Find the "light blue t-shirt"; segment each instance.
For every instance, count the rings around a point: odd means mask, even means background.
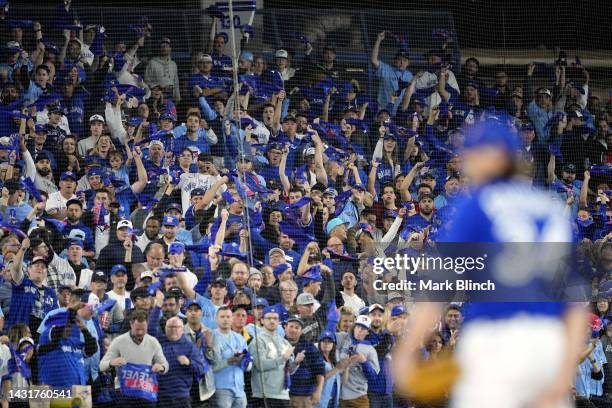
[[[376,74],[379,79],[378,103],[380,109],[385,108],[392,110],[392,97],[395,92],[399,90],[399,80],[409,82],[413,76],[409,70],[400,70],[381,61],[377,70]]]

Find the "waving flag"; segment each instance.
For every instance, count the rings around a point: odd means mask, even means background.
[[[4,222],[0,222],[0,227],[9,231],[15,234],[18,238],[23,239],[27,238],[27,235],[19,229],[9,224]]]
[[[117,303],[117,299],[110,299],[98,304],[94,309],[94,313],[98,315],[100,315],[105,312],[109,310]]]
[[[252,366],[253,361],[252,357],[248,351],[247,349],[244,349],[242,353],[243,353],[241,362],[240,363],[240,368],[245,372],[250,370]]]
[[[334,332],[336,331],[336,327],[340,320],[339,314],[337,310],[335,300],[332,300],[327,307],[326,320],[327,318],[326,330]]]
[[[158,383],[157,373],[152,372],[150,365],[136,364],[128,363],[119,369],[119,379],[121,394],[125,396],[145,399],[149,401],[157,401]]]
[[[159,288],[161,287],[162,283],[163,283],[161,279],[149,285],[148,286],[147,288],[149,295],[154,296]]]
[[[22,357],[20,353],[15,350],[12,344],[9,343],[8,346],[11,354],[11,358],[8,362],[8,375],[12,375],[16,373],[20,373],[24,378],[29,379],[31,378],[31,369]]]
[[[27,176],[24,180],[24,185],[26,189],[32,197],[34,197],[36,201],[40,203],[41,201],[42,203],[43,199],[40,193],[36,187],[35,187],[33,182],[31,178]]]

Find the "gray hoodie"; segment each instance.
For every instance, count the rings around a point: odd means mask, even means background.
[[[257,336],[251,342],[248,348],[253,360],[253,369],[251,378],[253,398],[263,398],[265,393],[265,398],[289,400],[289,392],[285,385],[285,361],[282,354],[291,346],[287,340],[279,336],[276,332],[271,334],[266,330],[257,331]],[[293,356],[288,361],[291,375],[297,370],[298,366],[293,361]]]
[[[347,369],[349,372],[347,382],[342,384],[341,395],[341,400],[352,400],[358,398],[367,394],[368,388],[368,381],[364,371],[364,365],[369,365],[377,375],[380,370],[377,354],[373,346],[367,344],[361,343],[354,345],[350,335],[342,332],[337,334],[337,349],[340,355],[340,358],[349,357],[353,354],[358,353],[364,354],[367,359],[365,363],[355,363],[350,365]]]

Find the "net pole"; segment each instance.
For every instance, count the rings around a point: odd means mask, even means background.
[[[240,115],[241,106],[239,100],[238,64],[235,29],[233,25],[234,20],[233,5],[233,0],[228,1],[231,30],[233,78],[234,90],[234,104],[232,112],[232,116],[237,123],[238,133],[241,129]],[[247,264],[249,267],[249,273],[253,263],[252,238],[249,209],[247,201],[248,197],[244,197],[246,212],[246,221],[249,245],[249,257]],[[265,389],[265,384],[263,380],[263,374],[261,370],[258,370],[259,377],[259,381],[262,387],[262,394],[265,408],[268,408]],[[257,331],[258,331],[257,322],[254,322],[254,340],[256,345],[256,349],[259,350],[259,341]],[[261,357],[258,351],[257,355],[258,365],[261,366]],[[242,174],[242,180],[238,180],[239,182],[243,181],[246,187],[246,175]],[[253,305],[255,300],[255,294],[251,293],[251,305]],[[242,154],[247,153],[243,151]]]

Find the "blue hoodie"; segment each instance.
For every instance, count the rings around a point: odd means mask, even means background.
[[[158,395],[159,399],[184,398],[189,397],[194,378],[197,380],[205,374],[205,367],[204,358],[200,350],[183,335],[178,341],[170,341],[165,335],[161,335],[160,340],[164,355],[169,363],[169,369],[168,373],[159,377],[159,388]],[[189,360],[190,364],[186,366],[182,365],[178,362],[178,357],[182,355],[186,356]]]
[[[323,358],[319,351],[313,344],[302,339],[295,344],[294,355],[306,350],[305,357],[295,372],[291,376],[291,384],[289,389],[290,395],[297,396],[311,396],[315,390],[317,384],[316,377],[325,375],[325,367]]]
[[[368,392],[378,394],[391,394],[393,389],[393,380],[391,372],[391,360],[390,351],[395,339],[390,334],[384,331],[379,333],[370,332],[366,338],[376,350],[378,358],[380,369],[378,373],[372,379],[368,378]]]

